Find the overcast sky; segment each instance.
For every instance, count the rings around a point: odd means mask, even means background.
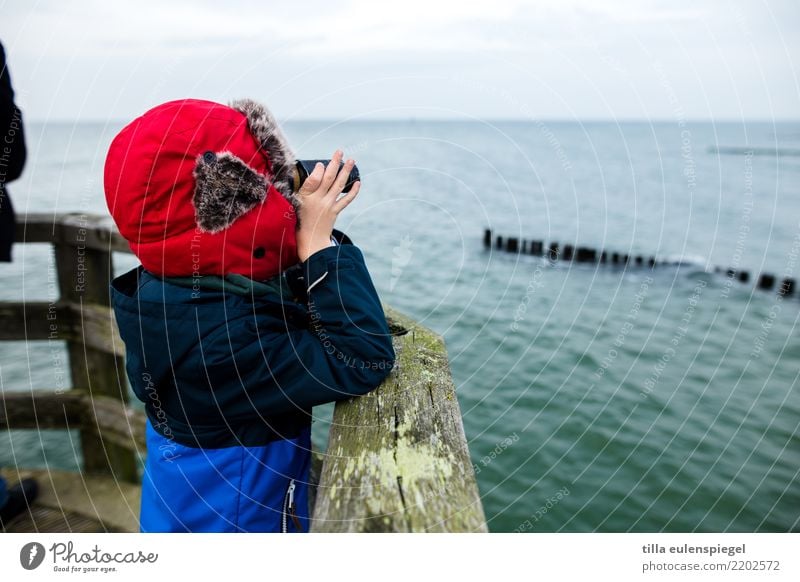
[[[103,0],[1,0],[0,38],[5,46],[14,83],[28,119],[128,119],[161,102],[190,96],[223,102],[245,96],[263,100],[282,119],[396,118],[647,119],[800,119],[800,86],[797,73],[800,50],[800,3],[796,1],[639,0],[610,2],[562,0],[523,2],[516,0],[443,1],[435,0],[290,2]]]

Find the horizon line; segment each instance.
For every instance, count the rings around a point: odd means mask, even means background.
[[[364,122],[430,122],[459,123],[505,123],[509,122],[526,123],[613,123],[622,124],[626,123],[659,124],[672,123],[676,124],[687,123],[800,123],[800,117],[794,118],[787,117],[771,118],[687,118],[683,119],[663,118],[582,118],[573,119],[557,117],[545,117],[536,119],[508,117],[488,117],[483,119],[443,117],[388,117],[360,118],[311,117],[301,118],[279,119],[283,123],[341,123]],[[72,119],[64,118],[46,119],[34,118],[26,119],[25,123],[40,123],[73,124],[81,123],[92,124],[126,123],[137,117],[128,119],[118,118],[100,118]]]

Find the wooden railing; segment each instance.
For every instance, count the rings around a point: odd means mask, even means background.
[[[113,268],[112,251],[129,252],[127,244],[115,230],[109,219],[91,215],[73,214],[32,214],[17,225],[16,240],[22,243],[48,243],[52,245],[60,297],[56,302],[37,301],[0,302],[0,340],[41,340],[66,342],[68,373],[72,387],[67,391],[44,387],[40,390],[19,392],[7,390],[3,393],[4,406],[0,413],[0,429],[79,429],[84,471],[88,473],[106,473],[121,481],[138,481],[137,453],[144,453],[144,413],[127,407],[128,393],[124,368],[124,346],[118,335],[109,299],[109,284]]]
[[[486,531],[486,524],[442,338],[410,319],[386,307],[398,358],[395,370],[378,389],[365,396],[336,403],[327,452],[321,455],[320,477],[313,510],[313,531]],[[4,391],[0,420],[0,429],[79,429],[84,473],[107,473],[120,481],[137,481],[137,456],[144,455],[144,413],[128,406],[128,391],[125,379],[124,351],[109,304],[109,284],[113,271],[113,252],[131,252],[108,218],[92,215],[70,214],[30,214],[18,226],[16,238],[19,243],[50,243],[54,252],[60,298],[53,303],[37,301],[0,302],[0,340],[54,340],[66,342],[71,389],[65,390]]]

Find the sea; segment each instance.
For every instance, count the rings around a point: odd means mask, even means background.
[[[362,249],[382,300],[444,336],[487,522],[492,532],[745,532],[800,531],[800,289],[779,294],[782,279],[800,279],[800,122],[695,122],[677,118],[658,122],[434,120],[287,121],[284,128],[299,158],[325,158],[338,147],[357,160],[363,185],[357,200],[343,212],[337,223]],[[8,187],[17,212],[107,212],[101,183],[107,145],[124,123],[30,123],[26,126],[30,157],[23,177]],[[6,342],[0,345],[0,390],[67,389],[64,349],[48,342]],[[78,469],[81,454],[75,433],[19,431],[0,435],[0,465]],[[15,245],[13,264],[0,264],[0,300],[47,300],[56,297],[52,258],[48,245]],[[607,263],[565,261],[564,245],[607,251]],[[323,449],[332,407],[319,408],[314,428],[315,445]],[[559,244],[558,260],[530,254],[531,241]],[[116,273],[136,266],[133,256],[115,255]],[[504,250],[508,237],[517,238],[525,253]],[[757,288],[764,272],[777,279],[771,289]],[[627,264],[611,262],[612,253],[630,256]],[[484,246],[484,230],[491,229],[492,246]]]

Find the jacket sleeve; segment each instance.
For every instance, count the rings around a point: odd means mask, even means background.
[[[26,149],[21,110],[14,104],[14,96],[3,47],[0,44],[0,141],[0,149],[9,148],[7,156],[5,171],[0,184],[6,184],[17,179],[21,175],[26,159]]]
[[[253,406],[260,414],[271,415],[302,409],[367,393],[377,387],[393,368],[395,356],[390,333],[381,304],[360,250],[354,245],[345,243],[318,251],[300,266],[297,280],[304,282],[308,312],[308,327],[276,330],[262,325],[256,325],[257,342],[248,342],[248,347],[236,357],[239,370],[245,363],[248,376],[245,388]]]

